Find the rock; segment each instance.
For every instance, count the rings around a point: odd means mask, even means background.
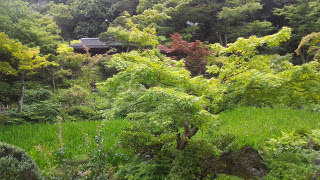
[[[250,146],[246,145],[236,153],[235,159],[235,165],[241,172],[246,174],[249,176],[262,178],[264,176],[268,173],[267,169],[263,163],[262,164],[262,159],[257,151]]]
[[[268,173],[267,169],[263,163],[261,157],[257,151],[251,147],[247,145],[236,152],[230,152],[222,153],[219,158],[219,159],[213,161],[210,168],[212,168],[216,175],[217,174],[224,174],[236,176],[240,177],[244,179],[259,179],[263,177]]]

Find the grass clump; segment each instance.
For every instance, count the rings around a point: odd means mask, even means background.
[[[298,129],[314,129],[318,127],[320,118],[320,114],[316,112],[313,112],[305,110],[295,110],[283,107],[269,108],[242,107],[235,109],[224,112],[220,114],[221,123],[216,134],[215,134],[213,138],[219,137],[222,132],[226,134],[230,134],[235,137],[234,141],[237,142],[238,149],[245,145],[249,145],[256,149],[260,149],[265,142],[272,138],[280,137],[283,132],[291,132]]]

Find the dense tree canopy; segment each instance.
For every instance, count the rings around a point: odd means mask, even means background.
[[[16,76],[20,77],[21,86],[21,90],[20,95],[18,101],[18,111],[22,113],[23,100],[25,92],[25,76],[33,74],[37,71],[34,71],[48,65],[48,63],[44,57],[39,56],[39,50],[35,48],[31,49],[32,48],[24,48],[21,43],[17,43],[13,40],[8,38],[5,33],[0,33],[0,53],[1,57],[0,64],[1,68],[0,69],[0,75],[4,75],[9,76],[9,75]]]
[[[31,47],[40,46],[40,50],[42,54],[55,53],[55,49],[57,44],[60,39],[59,34],[60,34],[60,30],[54,22],[49,16],[44,16],[32,10],[27,4],[20,0],[15,1],[5,0],[0,3],[0,32],[5,32],[11,38],[15,39],[19,39],[22,43]]]

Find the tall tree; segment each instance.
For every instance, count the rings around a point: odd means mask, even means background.
[[[72,36],[72,33],[75,27],[75,25],[73,21],[73,17],[71,14],[71,7],[67,5],[63,4],[51,4],[53,3],[49,4],[51,6],[49,11],[47,12],[51,15],[52,15],[54,20],[58,26],[61,30],[61,35],[64,39],[65,40],[70,40]]]
[[[288,5],[286,5],[282,8],[279,8],[274,11],[276,15],[285,17],[285,25],[293,28],[293,33],[292,38],[289,44],[286,48],[287,51],[292,52],[296,49],[300,42],[301,38],[313,32],[320,32],[320,0],[297,0]],[[300,55],[301,59],[299,63],[306,63],[308,54],[303,47],[300,51]]]
[[[75,26],[73,33],[73,39],[77,39],[85,37],[98,37],[100,33],[104,32],[107,28],[110,22],[114,20],[112,5],[115,2],[112,0],[77,0],[70,3],[71,13]]]
[[[55,53],[55,49],[57,45],[61,39],[59,35],[60,31],[56,24],[54,22],[51,17],[42,15],[28,7],[26,3],[20,0],[10,1],[12,0],[3,0],[0,4],[0,32],[5,32],[10,38],[17,39],[25,45],[30,47],[34,47],[39,46],[41,54]]]
[[[24,48],[21,43],[18,43],[13,40],[8,38],[5,33],[0,33],[0,73],[7,75],[18,76],[20,77],[21,88],[20,95],[18,99],[18,112],[22,112],[23,106],[23,101],[25,93],[25,80],[26,76],[36,73],[36,70],[48,65],[50,63],[43,57],[39,56],[39,50],[35,48],[31,49],[32,48]]]
[[[302,39],[298,47],[295,51],[298,55],[301,55],[303,60],[304,60],[304,63],[314,60],[320,60],[320,32],[314,32],[310,34],[302,38]],[[302,54],[303,51],[308,53],[307,59],[304,58]],[[303,49],[305,50],[302,50]]]

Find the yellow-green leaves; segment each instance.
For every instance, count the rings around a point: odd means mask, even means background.
[[[26,72],[30,74],[34,73],[35,70],[43,67],[48,65],[48,63],[44,57],[39,56],[39,49],[35,48],[24,48],[21,43],[17,42],[8,38],[5,33],[0,33],[0,57],[1,55],[0,63],[1,67],[0,69],[0,73],[3,73],[7,75],[12,75],[16,76],[20,73],[24,73]]]
[[[67,44],[58,44],[57,53],[59,53],[61,55],[65,55],[70,53],[73,52],[73,48],[71,47]],[[77,43],[77,41],[72,41],[72,43]]]
[[[284,27],[278,33],[260,38],[253,36],[247,39],[243,38],[239,38],[236,42],[224,47],[218,44],[211,45],[211,47],[216,53],[211,66],[208,66],[208,72],[216,76],[217,79],[212,79],[213,82],[218,83],[217,87],[221,94],[221,101],[217,106],[227,106],[236,104],[262,106],[276,104],[283,104],[293,106],[301,106],[307,103],[319,103],[319,91],[320,85],[319,62],[312,61],[301,66],[295,66],[290,62],[291,58],[289,54],[285,56],[281,56],[276,54],[262,54],[258,51],[258,47],[266,46],[270,47],[277,46],[282,42],[286,41],[290,38],[291,28]],[[315,37],[316,33],[303,40],[301,46],[298,47],[297,52],[305,44],[311,42],[311,37]]]
[[[308,46],[306,47],[310,47],[309,48],[307,52],[309,55],[314,56],[312,57],[316,60],[319,60],[320,58],[320,32],[314,32],[302,38],[300,43],[298,47],[295,51],[298,55],[301,55],[303,47]]]

